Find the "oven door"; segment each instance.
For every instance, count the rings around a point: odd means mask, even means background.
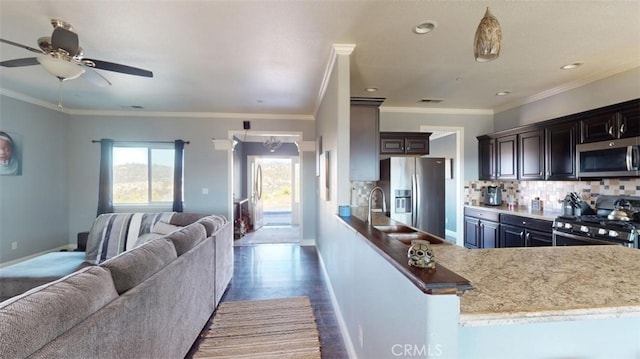
[[[611,241],[582,236],[577,235],[569,233],[565,233],[560,231],[554,230],[553,233],[553,246],[571,246],[594,245],[620,245],[629,247],[633,247],[633,243],[628,242],[611,240]]]

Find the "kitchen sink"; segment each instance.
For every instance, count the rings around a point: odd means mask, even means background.
[[[415,232],[413,233],[387,233],[388,236],[401,242],[406,245],[410,245],[412,240],[424,240],[428,241],[432,244],[442,244],[444,241],[436,237],[427,233],[419,232]]]
[[[402,225],[382,225],[380,226],[374,226],[374,228],[378,229],[378,230],[387,234],[395,234],[418,233],[416,230],[410,227]]]
[[[445,242],[443,240],[430,234],[423,232],[418,231],[410,227],[402,225],[382,225],[373,227],[384,233],[389,237],[399,241],[406,245],[410,245],[412,240],[426,240],[433,244],[441,244]]]

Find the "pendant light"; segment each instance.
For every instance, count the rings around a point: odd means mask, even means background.
[[[502,37],[501,28],[498,21],[490,12],[487,6],[486,12],[479,24],[475,33],[474,46],[474,54],[477,62],[488,62],[497,59],[500,52]]]

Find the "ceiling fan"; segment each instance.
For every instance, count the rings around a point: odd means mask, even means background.
[[[82,75],[88,80],[99,86],[107,86],[111,84],[107,79],[93,69],[98,69],[145,77],[153,77],[153,73],[147,70],[115,63],[94,59],[84,58],[83,48],[79,46],[79,39],[69,23],[53,18],[50,23],[55,27],[51,36],[42,37],[38,38],[38,49],[0,38],[0,42],[23,48],[40,55],[36,57],[15,59],[0,62],[0,66],[9,67],[17,67],[37,65],[42,65],[45,70],[55,76],[61,81],[74,79]]]

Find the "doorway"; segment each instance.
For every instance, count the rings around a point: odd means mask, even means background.
[[[299,187],[299,164],[297,156],[248,156],[247,160],[248,166],[247,171],[250,175],[247,182],[247,191],[251,200],[254,231],[263,227],[291,226],[298,225]]]
[[[246,131],[241,133],[233,132],[233,146],[232,153],[233,169],[232,174],[234,202],[238,200],[246,201],[248,205],[248,224],[246,232],[236,237],[234,245],[243,245],[297,243],[302,243],[302,210],[300,150],[298,146],[301,137],[299,133]]]

